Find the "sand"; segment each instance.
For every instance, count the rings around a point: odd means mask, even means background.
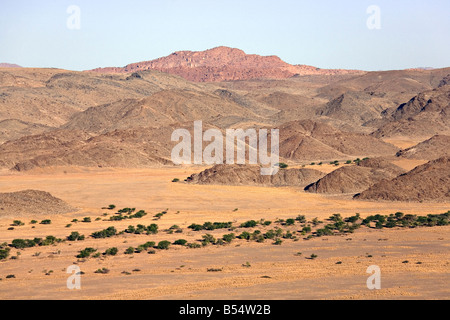
[[[46,191],[81,210],[76,212],[51,216],[52,224],[31,226],[28,221],[49,218],[44,215],[19,217],[26,224],[7,231],[15,217],[0,217],[0,243],[18,238],[44,237],[51,234],[62,239],[75,230],[87,236],[112,225],[122,231],[130,225],[157,223],[161,231],[156,235],[122,235],[106,239],[88,239],[78,242],[66,242],[53,246],[10,250],[13,256],[20,250],[19,259],[0,261],[0,299],[429,299],[450,298],[448,284],[450,279],[449,226],[432,228],[377,230],[362,228],[351,235],[318,238],[310,240],[284,240],[281,246],[274,246],[270,240],[260,243],[237,240],[226,246],[210,246],[195,250],[173,245],[170,250],[128,255],[122,254],[126,248],[153,241],[185,239],[192,242],[200,239],[205,232],[194,232],[187,228],[190,224],[211,221],[231,221],[237,224],[252,219],[258,220],[262,218],[270,220],[294,218],[301,213],[309,219],[316,217],[323,219],[340,212],[344,217],[360,212],[362,216],[379,213],[388,214],[399,211],[412,214],[443,213],[450,209],[450,203],[402,203],[355,201],[349,195],[327,196],[305,193],[299,188],[283,188],[212,186],[190,185],[170,182],[175,178],[183,179],[204,169],[200,167],[181,168],[156,168],[143,170],[66,168],[40,170],[25,174],[2,172],[0,176],[0,192],[9,192],[30,189]],[[118,222],[94,221],[108,211],[100,208],[110,204],[146,210],[150,214],[144,218]],[[119,247],[119,254],[114,257],[91,258],[83,262],[77,261],[76,254],[86,247],[93,247],[102,252],[111,247]],[[67,277],[66,269],[75,263],[85,272],[81,277],[81,290],[69,290],[66,285]],[[369,290],[366,285],[367,267],[377,265],[381,268],[382,290]],[[162,230],[178,224],[184,231],[180,234],[168,234]],[[65,228],[75,218],[79,220],[91,216],[92,223],[72,223],[72,227]],[[153,215],[167,209],[168,213],[155,222]],[[210,233],[217,237],[230,232],[226,230],[217,230]],[[101,267],[111,270],[108,274],[93,273]],[[318,256],[315,260],[305,259],[314,253]],[[218,272],[207,272],[210,268],[223,270]],[[5,279],[12,273],[16,278]],[[251,267],[243,267],[248,262]],[[298,230],[298,225],[291,230]]]

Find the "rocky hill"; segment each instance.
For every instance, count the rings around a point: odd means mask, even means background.
[[[406,137],[428,137],[438,134],[450,134],[450,85],[445,85],[435,89],[424,92],[417,95],[406,103],[400,105],[388,118],[388,122],[372,134],[377,137]]]
[[[187,178],[188,183],[207,185],[247,185],[270,186],[274,186],[278,187],[283,186],[288,186],[303,187],[323,176],[325,174],[317,170],[309,169],[281,169],[275,176],[265,176],[261,175],[260,168],[259,166],[246,165],[217,165],[213,167],[205,170],[198,174],[195,174]]]
[[[393,155],[399,150],[394,146],[369,135],[358,133],[342,131],[331,126],[320,122],[309,120],[290,121],[280,127],[280,156],[286,159],[295,161],[304,160],[318,161],[335,160],[341,160],[355,157],[368,157]]]
[[[354,197],[357,199],[364,200],[377,200],[417,202],[422,201],[437,201],[450,202],[450,157],[442,157],[417,167],[408,173],[401,175],[391,180],[382,181],[376,184]]]
[[[355,165],[342,167],[326,175],[326,176],[306,187],[304,191],[315,193],[333,194],[344,193],[357,193],[365,190],[371,186],[381,181],[386,179],[390,180],[405,172],[404,170],[383,159],[378,158],[365,160]]]
[[[47,192],[35,190],[26,190],[22,191],[5,193],[0,193],[0,216],[4,216],[25,217],[32,215],[49,215],[60,214],[77,211],[77,209],[72,207],[62,200],[53,196]]]
[[[432,160],[446,156],[450,156],[450,136],[442,135],[436,135],[431,138],[420,143],[412,147],[399,151],[396,155],[397,157],[409,159],[428,160]]]

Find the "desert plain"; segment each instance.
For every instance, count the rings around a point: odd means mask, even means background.
[[[122,253],[130,246],[136,247],[148,241],[173,241],[182,238],[192,242],[201,240],[201,233],[187,229],[193,223],[203,224],[208,221],[232,221],[237,225],[249,220],[270,220],[294,218],[301,213],[309,220],[317,217],[323,220],[336,213],[348,218],[358,212],[363,216],[401,211],[407,214],[440,213],[448,211],[449,203],[399,203],[364,201],[355,201],[347,196],[327,196],[305,193],[302,189],[292,187],[272,188],[253,186],[208,186],[173,183],[172,178],[188,176],[200,168],[107,169],[88,170],[81,168],[63,168],[25,174],[7,174],[1,176],[0,182],[5,192],[27,189],[42,189],[78,208],[76,212],[59,215],[33,215],[25,217],[2,217],[0,221],[1,242],[9,242],[17,238],[29,239],[53,235],[58,238],[65,238],[74,230],[87,235],[114,225],[119,231],[138,223],[148,225],[155,222],[152,214],[140,219],[115,222],[104,221],[102,206],[114,204],[120,207],[135,207],[155,214],[168,208],[167,214],[156,222],[163,231],[177,224],[184,232],[179,234],[133,235],[127,234],[107,239],[90,239],[22,250],[17,260],[1,262],[0,298],[6,299],[238,299],[436,299],[449,297],[449,235],[450,227],[381,230],[363,229],[349,235],[284,241],[279,246],[268,240],[262,243],[237,239],[225,246],[209,246],[196,249],[173,246],[168,250],[157,250],[156,254],[138,253],[127,255]],[[86,247],[93,247],[102,252],[111,247],[118,247],[119,255],[112,257],[90,258],[83,262],[75,256]],[[378,265],[381,270],[381,290],[368,290],[366,282],[369,275],[366,271],[370,265]],[[81,268],[81,290],[69,290],[66,283],[69,276],[65,269],[74,264]],[[51,225],[29,225],[30,220],[52,219]],[[25,225],[7,231],[14,219],[24,220]],[[73,219],[81,221],[85,217],[91,217],[92,223],[78,222],[67,228]],[[228,232],[217,229],[210,234],[219,237]],[[110,272],[103,274],[94,273],[100,268],[107,268]],[[16,278],[4,279],[7,274],[14,274]],[[237,234],[247,229],[239,228],[233,232]],[[287,228],[296,231],[301,227],[295,226]],[[312,254],[318,255],[316,259],[307,259]],[[271,226],[254,229],[270,230]]]

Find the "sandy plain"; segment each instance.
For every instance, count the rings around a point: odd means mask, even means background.
[[[30,189],[44,190],[80,209],[69,214],[13,217],[0,216],[0,244],[18,238],[29,239],[51,235],[65,239],[73,230],[87,236],[85,241],[59,243],[55,246],[29,248],[22,250],[11,249],[12,256],[20,251],[19,259],[0,261],[0,299],[446,299],[450,299],[450,245],[449,226],[429,228],[378,230],[363,228],[350,235],[326,237],[295,241],[286,238],[280,246],[273,245],[271,240],[261,243],[237,240],[226,246],[207,246],[196,250],[174,245],[168,250],[157,250],[156,254],[123,254],[126,248],[153,241],[185,239],[191,242],[199,241],[205,232],[195,232],[187,228],[192,223],[233,221],[235,226],[250,219],[271,220],[293,218],[302,213],[309,220],[314,218],[325,219],[338,212],[345,218],[359,212],[363,217],[373,214],[389,214],[399,211],[409,214],[443,213],[450,209],[450,203],[403,203],[354,201],[350,195],[328,196],[306,193],[298,188],[274,188],[239,186],[202,186],[171,182],[175,178],[183,179],[204,169],[200,167],[173,168],[167,167],[134,170],[116,169],[89,169],[72,167],[43,169],[23,174],[4,171],[0,176],[1,192],[9,192]],[[126,234],[106,239],[93,239],[88,236],[93,232],[113,226],[120,231],[131,225],[158,223],[160,231],[157,235],[136,235]],[[150,213],[143,218],[116,222],[106,221],[101,208],[114,203],[118,208],[133,207]],[[111,247],[118,247],[119,255],[112,257],[90,258],[83,262],[74,257],[85,247],[93,247],[102,252]],[[69,290],[66,285],[69,275],[65,269],[74,264],[82,269],[81,290]],[[366,271],[371,264],[381,267],[381,290],[369,290],[365,282],[370,275]],[[184,230],[182,234],[169,234],[163,231],[176,224]],[[51,225],[29,225],[32,220],[52,219]],[[81,220],[91,216],[92,223],[73,223],[70,228],[65,227],[74,219]],[[14,219],[19,219],[26,224],[8,231]],[[154,222],[154,214],[168,209],[168,213],[159,220]],[[230,232],[225,229],[208,232],[217,237]],[[94,273],[98,268],[106,268],[111,271],[106,274]],[[306,258],[315,253],[318,257],[313,260]],[[219,269],[223,271],[208,273],[208,269]],[[234,233],[239,234],[246,229],[238,228]],[[14,273],[15,278],[5,278]],[[298,225],[290,229],[298,231]],[[257,229],[268,230],[271,226]]]

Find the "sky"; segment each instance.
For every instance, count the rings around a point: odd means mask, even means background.
[[[250,54],[276,55],[288,63],[310,65],[321,68],[359,69],[368,71],[401,69],[417,67],[450,67],[450,0],[397,0],[393,1],[377,0],[317,0],[313,1],[293,0],[134,0],[121,1],[83,0],[0,0],[0,62],[14,63],[26,67],[52,67],[73,70],[87,70],[95,68],[112,66],[121,67],[130,63],[151,60],[182,50],[200,51],[219,46],[227,46],[241,49]]]

